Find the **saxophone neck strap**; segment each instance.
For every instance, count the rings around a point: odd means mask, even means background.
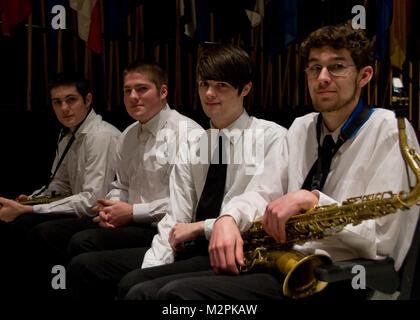
[[[360,98],[358,105],[352,113],[349,118],[343,126],[334,148],[333,156],[346,141],[354,136],[368,119],[374,110],[372,109],[364,103],[362,98]],[[316,130],[318,145],[318,150],[320,150],[321,127],[323,119],[321,112],[317,119]]]
[[[54,178],[64,159],[70,148],[75,140],[76,136],[76,133],[81,126],[83,124],[90,113],[92,109],[92,107],[90,107],[87,113],[82,121],[78,124],[73,132],[71,132],[71,137],[66,146],[55,168],[53,173],[48,178],[47,182],[39,192],[32,197],[35,197],[39,195],[47,189]],[[63,128],[60,132],[59,138],[57,144],[56,151],[58,154],[58,145],[64,137],[67,134],[65,129]]]

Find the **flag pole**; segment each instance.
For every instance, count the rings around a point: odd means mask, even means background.
[[[43,39],[43,51],[44,71],[45,91],[44,93],[45,97],[45,104],[48,105],[48,99],[49,95],[48,90],[48,60],[47,39],[47,35],[45,11],[45,0],[41,0],[41,16],[43,31],[42,37]]]
[[[115,40],[115,59],[116,77],[116,91],[117,91],[116,95],[118,106],[121,100],[121,89],[120,84],[121,84],[120,80],[120,76],[119,51],[119,39]]]
[[[107,110],[110,111],[111,111],[112,99],[112,88],[113,68],[113,55],[114,45],[113,40],[110,40],[109,43],[109,69],[108,88],[108,93]]]
[[[32,12],[28,17],[28,27],[27,44],[28,48],[27,59],[27,72],[28,70],[27,77],[27,110],[31,112],[31,105],[32,85]]]
[[[78,30],[77,21],[76,11],[72,10],[72,22],[73,30],[75,30],[74,34],[73,35],[73,49],[74,67],[76,72],[80,71],[79,70],[79,61],[78,56],[79,58],[78,50],[78,46],[77,42],[78,42],[77,34]]]
[[[61,72],[63,71],[62,56],[62,29],[60,29],[58,30],[57,41],[57,72]]]
[[[101,31],[101,40],[102,48],[101,53],[102,81],[103,90],[102,92],[104,105],[107,99],[107,93],[106,95],[107,90],[106,71],[106,51],[105,47],[104,28],[104,4],[103,0],[100,0],[99,4]]]

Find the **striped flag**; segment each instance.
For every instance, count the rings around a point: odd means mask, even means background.
[[[69,0],[70,6],[73,10],[77,11],[78,29],[79,37],[83,40],[88,43],[89,47],[96,53],[100,53],[101,49],[100,17],[99,13],[98,0]]]

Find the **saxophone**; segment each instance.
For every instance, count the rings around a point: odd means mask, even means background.
[[[14,200],[24,205],[29,205],[46,204],[60,200],[70,196],[70,194],[61,195],[57,195],[53,194],[49,196],[38,197],[32,198],[28,198],[24,200]]]
[[[323,239],[342,231],[345,226],[351,224],[356,225],[366,220],[379,218],[389,214],[395,213],[399,210],[405,211],[420,201],[420,157],[414,147],[408,147],[403,112],[408,103],[408,97],[401,96],[402,86],[394,81],[394,90],[401,94],[392,98],[398,123],[400,150],[405,161],[413,172],[416,179],[416,184],[409,193],[402,191],[397,194],[389,191],[366,195],[347,199],[340,205],[317,206],[311,209],[294,214],[286,223],[286,242],[282,244],[276,243],[274,239],[265,233],[260,219],[255,221],[249,230],[243,234],[244,246],[244,258],[245,266],[239,268],[242,273],[260,269],[276,272],[284,276],[283,289],[283,294],[288,297],[297,299],[306,297],[322,290],[326,287],[327,283],[317,280],[314,274],[314,270],[317,266],[331,263],[331,258],[321,255],[306,255],[291,248],[294,244]]]

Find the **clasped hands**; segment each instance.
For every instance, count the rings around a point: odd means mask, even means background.
[[[101,198],[97,200],[98,205],[95,206],[91,209],[99,214],[92,220],[97,223],[100,227],[109,228],[115,228],[124,226],[130,224],[133,220],[133,205],[126,203],[127,202],[109,200]]]

